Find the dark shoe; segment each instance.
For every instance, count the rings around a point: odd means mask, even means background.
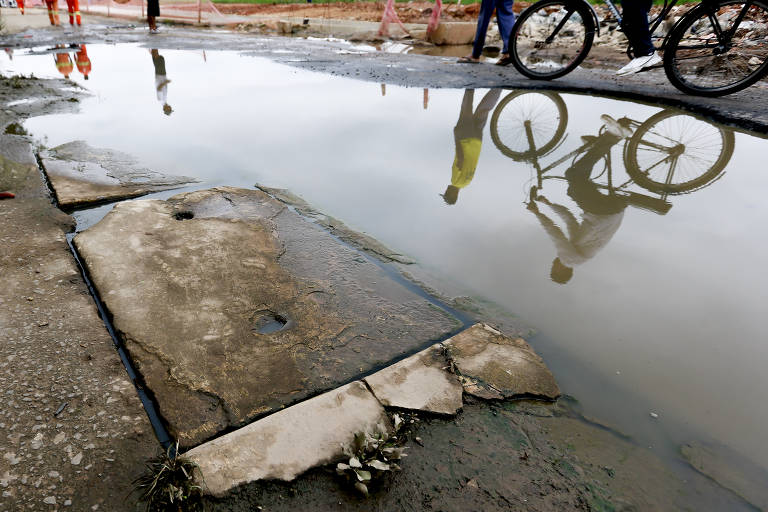
[[[496,63],[496,65],[501,66],[507,66],[513,63],[513,59],[508,55],[499,59]]]

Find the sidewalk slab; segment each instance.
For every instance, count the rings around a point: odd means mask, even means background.
[[[137,197],[152,192],[172,189],[197,181],[193,178],[181,176],[171,176],[141,167],[133,156],[109,149],[94,148],[82,141],[73,141],[42,152],[40,156],[42,163],[60,206],[66,208],[81,207],[106,201]]]
[[[335,462],[344,458],[345,450],[351,454],[355,433],[366,432],[372,435],[385,434],[391,431],[391,425],[383,408],[362,382],[356,381],[342,387],[283,410],[231,433],[190,450],[186,455],[198,464],[205,481],[206,492],[216,495],[221,495],[239,484],[266,479],[292,480],[310,468]]]
[[[436,344],[423,351],[365,378],[365,381],[382,404],[386,406],[451,415],[455,414],[461,409],[463,388],[456,376],[446,370],[447,364],[441,344]]]
[[[553,376],[542,360],[523,339],[506,337],[496,329],[484,324],[476,324],[470,328],[443,342],[462,379],[465,391],[471,395],[486,399],[502,399],[520,397],[528,397],[556,399],[561,393]]]
[[[171,433],[185,447],[193,447],[223,430],[243,426],[256,418],[345,383],[431,341],[445,337],[462,325],[458,320],[417,293],[394,281],[385,270],[263,191],[224,187],[178,195],[166,201],[137,200],[118,203],[102,221],[75,237],[75,243],[101,297],[113,317],[113,323],[156,400]]]

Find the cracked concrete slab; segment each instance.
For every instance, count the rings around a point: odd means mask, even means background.
[[[385,270],[262,191],[226,187],[177,195],[167,201],[141,200],[120,203],[98,224],[76,236],[75,243],[101,297],[113,317],[114,325],[156,400],[173,436],[185,447],[196,445],[221,431],[246,424],[253,419],[349,381],[431,341],[444,338],[462,325],[455,317],[389,277]]]
[[[153,192],[175,188],[198,181],[193,178],[182,176],[169,176],[140,166],[134,157],[128,154],[108,149],[94,148],[82,141],[73,141],[39,153],[41,161],[60,206],[66,208],[71,208],[113,200],[137,197]]]
[[[229,434],[208,442],[189,451],[186,455],[198,464],[202,473],[208,494],[220,495],[237,485],[258,480],[276,479],[290,481],[308,469],[341,460],[346,452],[351,452],[355,434],[359,432],[366,432],[372,435],[385,434],[391,432],[391,425],[385,411],[376,399],[359,380],[337,389],[313,398],[260,420]]]
[[[447,363],[441,344],[436,344],[429,348],[372,375],[364,379],[375,395],[384,406],[423,411],[449,415],[455,414],[461,409],[463,388],[457,377],[446,370]]]
[[[560,396],[560,390],[553,376],[542,360],[523,339],[507,337],[497,330],[484,324],[477,324],[442,343],[459,372],[466,392],[477,397],[487,399],[501,399],[519,397],[532,397],[554,399]]]

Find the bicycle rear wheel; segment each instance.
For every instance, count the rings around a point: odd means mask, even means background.
[[[526,77],[534,79],[554,79],[569,73],[581,63],[591,48],[594,37],[595,26],[589,6],[579,0],[542,0],[532,5],[521,14],[512,30],[510,45],[510,53],[514,67]]]
[[[685,93],[706,96],[721,96],[741,90],[755,83],[768,72],[768,5],[762,0],[754,0],[734,32],[730,41],[725,41],[716,33],[729,34],[745,4],[744,0],[727,0],[710,5],[704,3],[689,11],[675,27],[670,34],[664,54],[664,66],[667,77],[674,86]]]

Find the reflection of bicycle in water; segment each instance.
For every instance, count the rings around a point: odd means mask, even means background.
[[[517,161],[529,162],[536,171],[536,184],[531,187],[528,208],[535,215],[557,247],[558,256],[553,263],[551,279],[561,283],[568,282],[573,272],[573,267],[591,258],[608,243],[620,225],[625,208],[631,205],[664,215],[673,206],[667,200],[668,196],[688,193],[708,185],[721,176],[733,152],[734,133],[689,114],[666,109],[641,122],[626,118],[615,120],[606,115],[602,116],[603,125],[596,136],[583,136],[579,147],[545,165],[542,160],[560,149],[567,138],[565,134],[568,121],[566,105],[558,94],[550,92],[521,91],[509,93],[499,104],[491,117],[491,137],[503,154]],[[568,195],[583,212],[579,221],[566,206],[553,203],[540,193],[546,180],[567,181]],[[617,179],[613,169],[612,151],[623,143],[623,163],[629,179]],[[539,207],[544,206],[553,211],[566,227],[567,235]],[[633,183],[644,189],[644,193],[629,190]],[[552,172],[567,163],[567,169],[560,175]]]

